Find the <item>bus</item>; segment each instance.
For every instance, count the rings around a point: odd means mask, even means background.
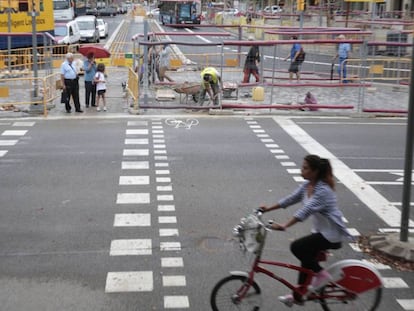
[[[158,5],[158,7],[160,10],[159,15],[159,19],[162,24],[201,24],[201,0],[195,0],[191,1],[185,0],[161,0]]]
[[[69,21],[74,19],[75,17],[75,13],[74,4],[72,0],[53,0],[53,12],[54,20],[55,22],[62,21]]]
[[[46,32],[50,33],[53,37],[54,33],[53,6],[53,0],[0,0],[0,34],[0,50],[8,49],[8,34],[4,33],[11,33],[11,49],[20,48],[32,46],[32,39],[31,35],[23,36],[13,36],[13,34],[32,33],[32,17],[28,13],[32,11],[32,1],[35,5],[35,11],[39,14],[36,17],[36,29],[37,33]],[[38,35],[38,45],[43,45],[43,37]]]

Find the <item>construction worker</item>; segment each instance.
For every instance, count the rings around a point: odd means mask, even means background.
[[[216,107],[220,105],[219,97],[220,89],[223,90],[223,85],[221,77],[219,73],[215,68],[211,67],[206,67],[201,73],[201,84],[199,100],[200,106],[202,106],[205,99],[206,92],[208,93],[210,98],[213,102]]]

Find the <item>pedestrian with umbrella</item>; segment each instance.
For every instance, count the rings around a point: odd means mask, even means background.
[[[90,52],[84,61],[83,67],[84,71],[85,95],[85,104],[86,108],[88,108],[90,103],[92,107],[96,107],[96,85],[94,82],[94,77],[96,73],[97,69],[94,54],[93,52]]]

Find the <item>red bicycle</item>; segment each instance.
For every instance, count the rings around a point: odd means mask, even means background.
[[[303,305],[312,301],[320,305],[324,311],[340,310],[344,311],[348,310],[357,311],[361,310],[368,311],[376,310],[381,300],[383,284],[379,272],[371,265],[359,260],[348,259],[339,261],[326,268],[332,280],[315,290],[311,289],[310,284],[315,273],[308,269],[282,262],[263,260],[262,256],[267,234],[270,229],[262,220],[262,214],[259,209],[242,219],[240,224],[234,228],[234,234],[239,240],[241,249],[255,255],[249,272],[233,271],[229,275],[218,282],[213,288],[210,299],[211,306],[214,311],[246,310],[257,311],[262,307],[261,290],[259,283],[255,279],[256,274],[262,273],[279,282],[303,298]],[[303,272],[307,274],[306,282],[301,285],[294,285],[275,273],[265,268],[264,266],[274,266]],[[319,256],[318,260],[323,261],[323,256]]]

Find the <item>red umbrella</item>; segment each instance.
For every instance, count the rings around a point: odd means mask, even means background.
[[[101,46],[95,45],[84,45],[79,48],[79,53],[83,55],[83,56],[87,56],[89,53],[93,53],[95,58],[109,58],[111,54],[110,53],[108,50]]]

